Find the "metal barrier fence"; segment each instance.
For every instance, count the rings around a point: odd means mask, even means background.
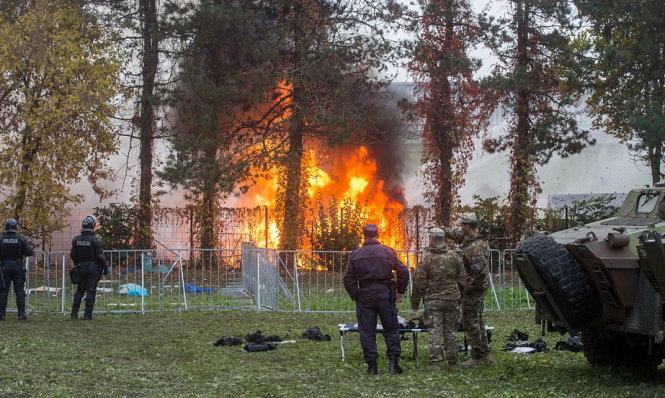
[[[282,251],[258,248],[252,244],[243,244],[242,247],[231,249],[189,249],[121,250],[105,252],[111,272],[99,281],[95,313],[139,313],[196,309],[219,309],[226,308],[264,310],[323,312],[354,312],[356,307],[344,289],[343,280],[350,252],[328,251]],[[69,272],[73,266],[68,252],[60,251],[45,252],[40,251],[26,260],[26,305],[29,313],[69,313],[76,287],[70,283]],[[522,283],[513,262],[514,250],[490,250],[490,268],[491,284],[486,301],[486,310],[531,309],[534,303]],[[423,251],[398,251],[398,256],[412,271],[419,262]],[[398,306],[402,310],[409,310],[410,287],[403,303]],[[10,293],[8,311],[16,311],[13,293]]]

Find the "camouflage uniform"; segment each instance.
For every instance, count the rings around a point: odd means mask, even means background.
[[[461,301],[463,329],[472,348],[472,359],[481,360],[490,354],[491,349],[488,342],[483,319],[484,302],[489,284],[489,245],[480,235],[472,236],[464,234],[461,229],[444,228],[446,236],[461,244],[462,257],[467,276]]]
[[[437,364],[444,359],[442,346],[445,347],[445,358],[450,366],[456,365],[458,358],[458,344],[456,335],[459,313],[460,290],[458,286],[465,278],[465,273],[461,258],[444,243],[438,243],[430,246],[416,270],[413,280],[413,291],[411,297],[412,308],[417,309],[422,298],[424,302],[424,318],[425,324],[429,330],[429,351],[430,361]]]

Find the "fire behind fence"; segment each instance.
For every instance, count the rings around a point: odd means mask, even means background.
[[[99,281],[95,313],[138,313],[200,309],[234,309],[271,310],[293,312],[352,312],[356,308],[343,287],[343,276],[346,269],[350,252],[318,251],[278,251],[274,249],[261,249],[250,243],[244,243],[241,247],[233,249],[196,250],[190,249],[128,250],[106,251],[111,272]],[[69,257],[69,252],[59,251],[46,252],[40,251],[26,261],[27,274],[26,301],[28,311],[34,313],[69,313],[75,288],[70,282],[68,275],[73,265]],[[534,302],[523,286],[513,263],[514,250],[491,250],[491,285],[485,304],[487,310],[518,309],[531,309]],[[402,251],[397,253],[410,270],[419,262],[422,251]],[[409,311],[409,289],[404,301],[399,306],[401,311]],[[15,299],[10,297],[10,312]]]
[[[275,215],[270,213],[265,206],[250,208],[220,208],[219,220],[215,223],[217,242],[217,247],[230,249],[239,247],[239,237],[256,243],[262,247],[276,247],[270,245],[269,231],[272,231],[271,225],[275,224]],[[153,226],[154,239],[169,247],[192,248],[199,247],[198,227],[192,208],[161,208],[156,211]],[[382,230],[382,236],[397,236],[403,241],[401,246],[392,246],[407,249],[419,250],[426,245],[428,227],[434,224],[432,210],[420,206],[399,210],[385,209],[384,214],[388,225]],[[60,230],[48,233],[43,236],[31,236],[33,242],[46,251],[69,250],[72,238],[79,233],[81,222],[85,216],[96,213],[96,209],[73,208],[70,216],[62,220],[64,227]],[[309,229],[313,231],[315,227],[310,225]],[[105,244],[109,243],[105,238]]]

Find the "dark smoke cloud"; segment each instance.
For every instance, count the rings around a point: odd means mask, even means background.
[[[368,123],[364,134],[363,141],[367,147],[370,155],[376,162],[378,171],[377,177],[384,180],[384,193],[390,198],[406,207],[407,203],[404,194],[404,184],[407,156],[404,145],[410,136],[409,123],[405,118],[402,110],[399,105],[400,101],[411,99],[410,85],[402,83],[392,83],[385,92],[369,96],[365,99],[375,111],[374,116]]]

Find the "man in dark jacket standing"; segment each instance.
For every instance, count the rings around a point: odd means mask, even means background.
[[[344,277],[344,286],[350,296],[356,303],[356,313],[361,344],[365,359],[368,364],[368,373],[374,375],[378,374],[377,363],[378,354],[376,340],[377,314],[381,322],[389,360],[389,372],[395,374],[403,373],[398,361],[401,351],[397,310],[395,303],[400,302],[409,284],[409,270],[398,258],[394,250],[381,244],[378,239],[379,235],[378,227],[373,224],[368,224],[363,227],[363,233],[365,240],[362,246],[351,254],[347,271]],[[396,287],[392,290],[393,278],[393,271],[396,275]]]
[[[13,284],[16,300],[19,320],[26,320],[25,309],[25,282],[26,278],[25,274],[26,270],[23,266],[23,257],[33,256],[34,252],[28,239],[22,235],[17,233],[18,223],[15,219],[9,219],[5,222],[4,233],[0,239],[0,270],[1,274],[0,283],[0,320],[4,320],[5,316],[8,296],[10,284]]]
[[[103,252],[102,242],[100,238],[95,235],[94,230],[96,222],[93,216],[86,216],[82,223],[81,235],[76,236],[72,242],[72,248],[70,252],[70,256],[78,270],[79,274],[79,283],[74,297],[71,314],[72,319],[78,318],[78,313],[84,294],[86,295],[86,303],[85,307],[84,320],[91,320],[95,301],[97,286],[102,274],[106,275],[109,272]]]

